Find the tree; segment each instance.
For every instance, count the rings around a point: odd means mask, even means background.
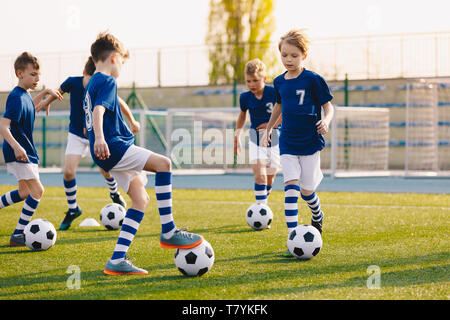
[[[206,38],[206,42],[209,46],[210,71],[209,75],[211,84],[229,84],[235,79],[239,82],[244,82],[244,75],[243,73],[246,62],[252,59],[257,58],[261,59],[269,69],[276,60],[271,49],[271,44],[270,39],[275,27],[273,12],[274,6],[274,0],[210,0],[209,28]]]

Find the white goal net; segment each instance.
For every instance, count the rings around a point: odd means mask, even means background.
[[[405,176],[428,174],[433,175],[450,169],[450,82],[439,79],[432,80],[423,80],[407,83],[406,88],[405,155]]]
[[[333,177],[346,176],[364,176],[386,174],[388,169],[389,155],[389,109],[385,108],[374,108],[352,107],[343,106],[335,108],[335,115],[332,122],[331,131],[326,138],[331,140],[331,174]]]
[[[395,108],[395,120],[392,108],[335,106],[335,117],[331,125],[330,131],[325,137],[326,146],[321,153],[321,167],[325,174],[329,173],[334,177],[391,175],[395,174],[416,175],[442,174],[450,171],[450,83],[421,81],[404,87],[407,98],[406,108]],[[250,134],[250,124],[247,120],[241,136],[242,150],[238,157],[234,155],[233,149],[236,120],[240,110],[237,106],[225,108],[192,108],[188,109],[176,108],[158,111],[152,110],[133,110],[134,115],[141,125],[141,130],[136,136],[135,143],[172,159],[174,169],[189,170],[200,170],[205,173],[216,171],[221,173],[230,172],[251,172],[248,145]],[[59,169],[63,167],[69,120],[69,111],[53,111],[47,118],[41,112],[35,121],[34,139],[41,161],[40,167]],[[91,169],[95,166],[89,156],[80,162],[80,168]],[[0,167],[4,167],[4,159],[0,156]]]

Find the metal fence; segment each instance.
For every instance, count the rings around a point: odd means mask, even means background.
[[[450,76],[450,31],[444,32],[386,35],[378,35],[317,39],[313,39],[307,62],[307,67],[321,74],[328,80],[343,80],[347,74],[349,79],[371,79]],[[192,46],[130,49],[131,56],[125,65],[118,81],[119,87],[131,87],[133,83],[138,87],[195,86],[209,84],[209,52],[211,47],[204,45]],[[82,52],[36,53],[42,64],[41,86],[56,87],[68,76],[81,74],[89,52],[87,50]],[[9,91],[14,87],[17,81],[14,74],[13,65],[16,56],[3,54],[0,58],[0,91]],[[279,58],[277,43],[273,42],[267,49]],[[284,70],[280,61],[271,71],[275,76]]]

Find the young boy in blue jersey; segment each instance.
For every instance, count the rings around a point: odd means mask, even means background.
[[[50,89],[44,90],[32,98],[29,92],[37,87],[40,74],[40,64],[37,58],[25,51],[15,61],[14,65],[15,73],[18,79],[18,85],[9,93],[6,103],[6,110],[0,122],[0,134],[4,137],[3,152],[7,171],[15,176],[18,181],[18,189],[7,193],[0,197],[0,209],[25,200],[17,226],[10,238],[10,246],[25,246],[25,241],[23,231],[31,219],[38,206],[40,200],[44,192],[44,188],[40,181],[38,169],[39,159],[33,140],[33,134],[36,106],[40,104],[44,97],[49,94],[62,101],[62,96],[57,92]]]
[[[238,116],[236,124],[236,132],[234,142],[234,152],[237,156],[242,149],[240,140],[242,129],[246,121],[247,111],[249,112],[251,126],[250,130],[249,151],[249,159],[254,176],[254,191],[256,203],[267,204],[268,197],[271,191],[273,182],[276,174],[280,166],[280,160],[278,143],[277,139],[273,139],[273,144],[269,147],[264,147],[260,145],[260,134],[264,132],[271,115],[273,107],[276,102],[276,93],[274,88],[265,84],[266,78],[265,64],[259,59],[255,59],[250,61],[246,64],[244,72],[246,84],[249,90],[241,94],[239,100],[241,110]],[[275,125],[278,134],[278,125],[281,121],[281,116]]]
[[[59,230],[65,230],[69,229],[74,219],[80,216],[82,212],[77,203],[76,192],[77,194],[76,171],[82,158],[90,154],[89,147],[89,141],[85,132],[85,113],[83,109],[84,89],[95,71],[95,65],[91,56],[89,57],[85,65],[82,76],[69,77],[63,82],[58,90],[60,94],[70,93],[70,118],[68,139],[63,170],[63,182],[68,205],[68,209],[63,220],[60,225]],[[126,208],[126,203],[117,188],[117,184],[114,178],[107,172],[100,168],[100,172],[105,178],[110,190],[110,197],[114,202],[119,204]],[[140,124],[134,118],[126,103],[121,99],[119,100],[122,111],[127,118],[130,124],[130,128],[133,134],[139,131]],[[47,106],[55,99],[51,97],[42,103],[44,108],[48,110]]]
[[[147,180],[145,171],[155,172],[155,190],[162,231],[160,237],[160,246],[164,248],[192,248],[201,244],[203,240],[201,236],[176,228],[172,214],[172,200],[171,163],[170,159],[146,149],[133,145],[134,137],[132,133],[124,122],[118,99],[116,79],[120,74],[123,63],[128,57],[128,52],[119,40],[109,33],[101,33],[91,47],[91,54],[96,66],[96,71],[86,86],[84,104],[86,127],[90,144],[91,156],[96,164],[115,177],[118,184],[130,197],[132,201],[131,207],[127,210],[112,257],[106,264],[103,272],[108,275],[133,274],[148,274],[146,270],[134,266],[126,255],[129,247],[132,242],[139,227],[149,200],[145,187]]]
[[[333,117],[334,109],[330,101],[333,97],[325,80],[319,75],[304,68],[303,63],[307,56],[309,41],[300,30],[293,30],[282,36],[279,42],[279,47],[282,62],[287,71],[274,79],[274,87],[277,93],[277,101],[268,124],[264,141],[265,145],[280,114],[282,115],[282,124],[279,142],[281,163],[284,177],[285,189],[285,216],[289,233],[298,225],[298,207],[297,202],[300,195],[309,207],[312,213],[311,224],[322,233],[323,215],[319,198],[315,192],[323,177],[320,167],[320,151],[326,146],[323,135],[328,132],[330,123]],[[287,251],[285,256],[292,256]]]

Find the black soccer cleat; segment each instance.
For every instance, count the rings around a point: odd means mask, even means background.
[[[59,230],[68,230],[70,227],[73,221],[74,220],[82,214],[82,210],[78,207],[77,206],[77,211],[73,212],[68,211],[65,213],[66,215],[59,228]]]
[[[311,225],[317,229],[320,233],[321,235],[322,233],[322,228],[323,217],[318,221],[313,221],[315,220],[311,219]]]
[[[126,208],[127,205],[124,199],[118,191],[116,194],[110,194],[110,197],[114,203],[118,204],[125,208]]]

